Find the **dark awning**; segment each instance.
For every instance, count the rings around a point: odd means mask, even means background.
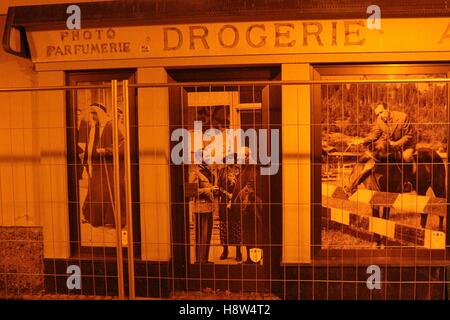
[[[163,24],[223,22],[254,21],[297,20],[367,18],[366,8],[374,1],[336,0],[197,0],[193,1],[181,0],[122,0],[114,1],[83,3],[76,4],[81,8],[82,28],[89,28],[123,26]],[[6,51],[13,54],[29,58],[29,52],[26,40],[26,29],[32,29],[49,30],[66,28],[66,21],[68,17],[65,9],[72,4],[67,4],[9,7],[3,40],[3,46]],[[375,2],[381,9],[381,15],[388,18],[431,17],[441,17],[450,15],[450,6],[447,0],[405,0],[401,1],[379,0]],[[20,34],[21,51],[14,51],[10,45],[11,29],[13,29]]]

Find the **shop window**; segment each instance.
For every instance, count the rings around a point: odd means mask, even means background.
[[[320,85],[314,88],[315,108],[314,133],[317,138],[315,153],[320,152],[320,159],[315,164],[314,178],[316,182],[315,202],[321,204],[321,209],[315,211],[314,218],[315,246],[328,252],[367,249],[385,255],[393,250],[410,249],[411,253],[443,252],[448,243],[447,202],[448,194],[447,185],[448,125],[448,87],[446,83],[432,82],[436,78],[447,78],[448,67],[390,66],[362,67],[345,67],[316,68],[316,77],[326,81],[339,80],[343,82]],[[425,79],[420,82],[401,82],[406,79]],[[375,82],[364,83],[359,80]]]
[[[68,135],[68,180],[69,186],[71,251],[72,255],[87,253],[103,255],[115,255],[117,240],[116,222],[115,215],[119,212],[121,216],[122,242],[123,247],[128,247],[127,238],[125,208],[126,203],[125,194],[125,172],[123,156],[119,158],[120,176],[120,196],[121,208],[116,211],[115,205],[113,143],[113,106],[117,105],[119,136],[118,140],[119,154],[123,155],[125,131],[129,127],[132,163],[137,163],[137,154],[136,115],[134,100],[134,94],[130,94],[130,123],[126,126],[123,115],[125,105],[121,89],[117,93],[117,101],[112,101],[111,84],[112,79],[119,80],[133,79],[133,72],[96,72],[68,73],[68,83],[73,86],[89,86],[89,88],[72,89],[68,91],[67,125]],[[137,185],[138,168],[134,164],[131,168],[132,184]],[[138,206],[134,205],[133,210],[135,230],[139,230]],[[139,200],[136,190],[132,195],[134,199]],[[135,240],[139,238],[138,231]]]

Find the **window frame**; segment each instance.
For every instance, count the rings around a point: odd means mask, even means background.
[[[70,89],[65,92],[66,98],[66,122],[67,130],[66,135],[67,139],[66,143],[68,164],[67,167],[67,176],[69,207],[69,228],[70,250],[70,257],[79,257],[77,258],[91,257],[107,259],[115,259],[117,254],[117,247],[91,246],[82,245],[81,237],[80,218],[81,211],[79,208],[78,190],[79,186],[76,177],[76,170],[75,166],[70,164],[75,163],[74,144],[74,119],[73,107],[76,106],[76,91],[79,89]],[[66,84],[72,86],[77,86],[79,82],[91,81],[96,82],[118,80],[129,80],[131,84],[135,83],[136,73],[136,69],[109,69],[107,70],[69,71],[65,72]],[[139,154],[138,149],[139,145],[137,127],[138,129],[136,90],[130,88],[129,93],[130,117],[130,141],[132,162],[138,163]],[[140,215],[140,210],[139,205],[133,205],[133,222],[134,252],[136,258],[140,258],[141,254]],[[139,166],[132,166],[131,178],[134,185],[139,186]],[[139,204],[139,187],[133,189],[132,197],[135,204]],[[127,247],[124,247],[124,252],[127,252]]]
[[[322,199],[321,188],[322,180],[321,167],[322,163],[321,152],[321,117],[321,85],[312,85],[310,89],[312,106],[311,121],[311,202],[312,206],[311,215],[311,229],[312,261],[318,264],[348,264],[371,262],[377,262],[385,264],[408,265],[416,265],[422,263],[426,265],[435,264],[447,264],[450,260],[450,219],[446,218],[445,226],[446,242],[445,249],[431,249],[414,247],[375,249],[325,249],[321,248],[322,216]],[[450,64],[343,64],[331,65],[311,65],[311,80],[320,80],[325,76],[389,75],[426,74],[445,74],[450,79]],[[450,123],[450,86],[447,85],[448,94],[448,103],[446,123]],[[446,206],[447,216],[450,211],[450,188],[448,186],[446,192],[447,200]],[[447,134],[447,150],[450,150],[450,125]],[[450,187],[450,174],[447,174],[446,183]],[[446,169],[449,173],[450,166],[447,161]]]

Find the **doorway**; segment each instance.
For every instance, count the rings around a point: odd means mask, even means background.
[[[174,290],[187,291],[257,292],[263,294],[277,291],[280,274],[281,242],[281,165],[272,175],[262,174],[261,155],[264,150],[280,152],[281,143],[281,88],[255,82],[273,80],[279,77],[280,69],[275,67],[259,68],[184,70],[172,70],[168,72],[173,82],[190,83],[186,85],[171,87],[169,96],[171,132],[182,129],[189,140],[183,143],[188,149],[179,153],[186,161],[177,165],[172,158],[171,173],[172,222],[173,261],[175,281]],[[171,141],[171,151],[180,146],[180,141]],[[238,83],[245,80],[244,86]],[[278,134],[272,135],[275,130]]]

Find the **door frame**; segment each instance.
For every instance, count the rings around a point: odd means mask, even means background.
[[[77,89],[66,90],[66,94],[67,152],[68,165],[67,170],[68,177],[69,223],[70,253],[71,257],[80,257],[115,258],[117,254],[116,247],[86,246],[81,246],[80,214],[78,191],[73,191],[74,187],[78,190],[78,182],[76,176],[76,166],[71,164],[75,164],[74,145],[74,134],[73,129],[75,126],[74,110],[76,99],[74,95]],[[132,69],[124,69],[122,70],[108,70],[76,71],[66,72],[66,84],[72,86],[76,86],[78,82],[93,81],[129,80],[131,84],[135,82],[135,76],[136,70]],[[129,88],[130,124],[130,133],[131,163],[139,163],[138,140],[138,127],[136,90],[133,88]],[[139,191],[138,187],[132,189],[132,202],[134,253],[135,257],[140,257],[141,252]],[[138,166],[132,166],[131,171],[131,184],[139,186],[139,170]],[[124,252],[126,255],[127,250],[124,246]]]
[[[172,165],[170,170],[171,180],[172,242],[173,264],[173,276],[179,280],[174,281],[174,290],[198,291],[205,287],[216,288],[233,291],[247,291],[282,292],[281,255],[282,241],[282,207],[281,203],[282,195],[280,188],[268,188],[269,200],[268,211],[262,220],[268,222],[267,230],[264,234],[264,243],[270,243],[263,265],[210,265],[202,266],[190,264],[189,250],[190,246],[189,235],[189,208],[183,198],[184,190],[184,183],[189,166],[184,164],[179,166]],[[278,80],[281,76],[281,67],[271,67],[204,69],[188,69],[168,70],[169,82],[180,82],[187,83],[192,82],[192,87],[195,87],[195,82],[211,82],[210,90],[233,91],[233,86],[219,84],[215,87],[213,82],[252,81],[261,81]],[[267,111],[263,117],[263,127],[279,129],[281,138],[281,86],[275,87],[267,85],[265,90],[267,105]],[[183,127],[183,109],[187,103],[187,87],[170,86],[169,91],[170,125],[171,130],[178,127]],[[282,186],[282,173],[280,164],[280,169],[276,175],[267,177],[267,184]],[[172,148],[177,142],[170,142]],[[211,280],[202,281],[200,277]],[[261,283],[264,287],[260,290]]]

